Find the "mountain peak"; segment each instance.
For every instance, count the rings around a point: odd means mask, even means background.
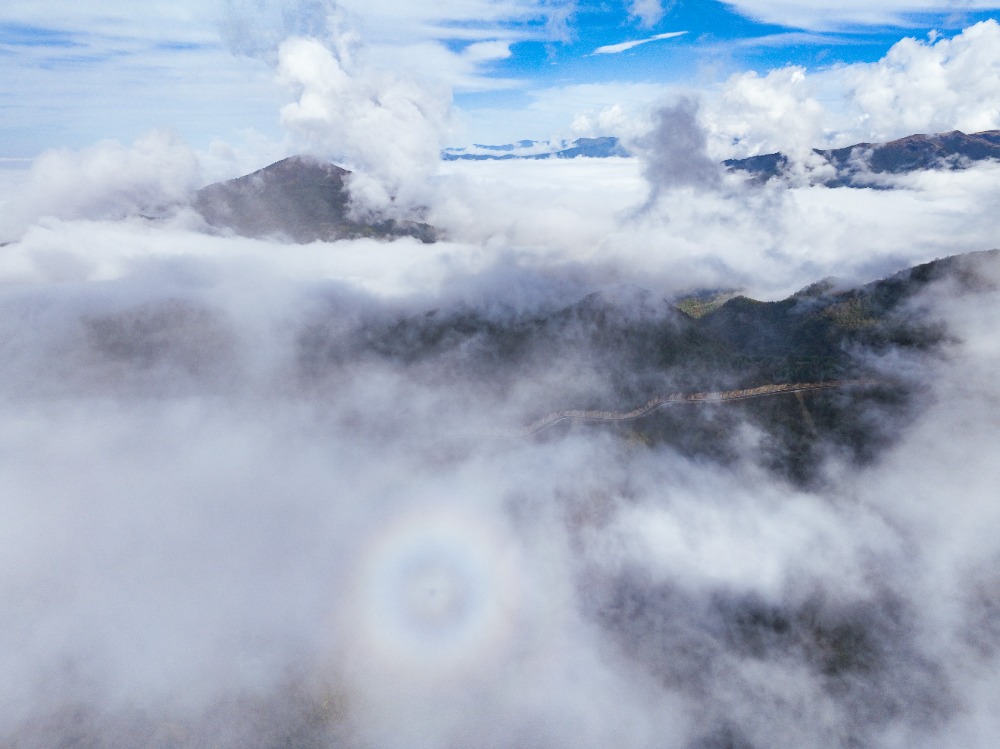
[[[345,182],[351,171],[309,155],[293,155],[242,177],[210,185],[198,191],[194,203],[195,208],[211,226],[230,230],[239,235],[256,238],[283,237],[297,243],[361,237],[386,238],[413,236],[425,242],[434,242],[437,234],[432,227],[417,222],[389,219],[362,221],[350,216],[350,195]]]

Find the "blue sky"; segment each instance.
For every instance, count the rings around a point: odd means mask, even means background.
[[[580,3],[567,38],[556,42],[549,40],[526,40],[513,45],[511,57],[496,63],[492,71],[494,75],[527,78],[535,85],[605,82],[658,82],[681,83],[719,77],[750,68],[761,72],[791,64],[814,68],[876,60],[904,36],[924,37],[933,30],[945,35],[997,14],[991,11],[955,13],[949,8],[935,13],[909,14],[896,24],[871,26],[854,22],[838,24],[833,28],[817,30],[759,21],[726,4],[709,0],[676,2],[658,23],[647,27],[628,15],[624,2]],[[603,46],[643,40],[668,32],[686,32],[682,36],[646,43],[617,54],[592,54]]]
[[[447,137],[460,141],[545,137],[566,132],[584,109],[625,102],[626,108],[675,88],[706,90],[746,71],[766,72],[793,64],[817,72],[854,64],[876,62],[904,36],[926,40],[932,32],[948,38],[977,22],[997,16],[998,0],[938,3],[928,0],[808,0],[794,4],[778,0],[737,0],[728,4],[711,0],[571,2],[567,0],[456,0],[403,4],[390,0],[216,0],[116,4],[42,0],[8,0],[0,10],[0,158],[28,158],[52,147],[80,148],[105,137],[129,142],[155,127],[173,128],[196,149],[215,141],[240,143],[248,139],[282,139],[279,109],[295,94],[275,81],[276,48],[286,36],[355,33],[369,66],[390,69],[451,93],[458,124]],[[614,54],[593,54],[600,48],[676,33],[685,33],[644,43]]]

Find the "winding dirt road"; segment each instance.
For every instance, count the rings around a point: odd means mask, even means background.
[[[663,406],[675,403],[716,403],[751,399],[782,394],[841,388],[849,386],[868,386],[882,384],[876,380],[833,380],[821,382],[769,384],[747,389],[715,392],[677,393],[655,397],[646,403],[633,410],[625,412],[594,410],[563,410],[550,413],[517,430],[513,430],[508,434],[526,436],[535,434],[564,420],[571,420],[622,422],[640,418]]]

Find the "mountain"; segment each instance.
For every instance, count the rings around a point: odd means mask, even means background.
[[[280,236],[298,243],[360,237],[390,238],[413,236],[428,244],[437,240],[437,232],[428,224],[392,219],[361,221],[351,218],[349,212],[350,197],[345,181],[350,171],[310,157],[294,156],[282,160],[242,177],[210,185],[198,191],[193,206],[211,226],[232,231],[242,236],[258,238]]]
[[[566,159],[581,157],[595,158],[626,157],[632,156],[621,144],[617,137],[599,137],[597,138],[581,138],[571,141],[540,141],[522,140],[517,143],[497,146],[491,145],[475,145],[469,148],[448,148],[441,153],[444,161],[469,160],[498,160],[531,159],[535,160],[555,158]]]
[[[820,182],[829,187],[858,187],[877,186],[878,180],[874,175],[901,174],[924,169],[962,169],[976,162],[1000,158],[1000,129],[969,134],[957,131],[930,135],[918,134],[884,143],[861,143],[838,149],[813,149],[813,153],[821,157],[836,170],[835,175]],[[754,182],[763,183],[782,174],[790,164],[787,157],[779,152],[746,158],[725,160],[724,165],[732,172],[745,172],[752,176]]]
[[[697,300],[698,317],[686,313],[690,300],[668,301],[635,287],[593,293],[566,307],[531,313],[459,305],[396,315],[370,311],[345,330],[343,309],[334,304],[305,325],[298,340],[298,367],[304,382],[322,383],[347,367],[390,363],[406,371],[408,379],[435,381],[444,371],[458,389],[471,388],[484,400],[510,400],[526,380],[545,392],[543,408],[525,423],[568,408],[626,413],[657,397],[677,393],[734,391],[788,383],[869,382],[867,386],[749,400],[720,407],[687,406],[657,409],[639,418],[599,424],[564,420],[550,429],[600,428],[646,444],[663,443],[701,459],[725,461],[739,452],[740,423],[752,423],[769,440],[768,467],[790,480],[808,484],[824,450],[833,449],[864,463],[892,442],[902,420],[908,419],[919,386],[900,377],[888,377],[876,364],[894,356],[922,356],[948,343],[949,331],[931,313],[915,311],[908,302],[931,284],[948,280],[958,294],[974,294],[986,288],[1000,261],[1000,250],[936,260],[856,288],[842,289],[830,281],[820,281],[781,301],[764,302],[726,292]]]

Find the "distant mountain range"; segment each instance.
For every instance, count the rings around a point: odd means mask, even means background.
[[[866,187],[879,185],[878,175],[901,174],[924,169],[960,169],[976,162],[1000,158],[1000,129],[969,134],[957,130],[948,133],[912,135],[886,143],[861,143],[837,149],[812,149],[818,155],[835,169],[835,173],[819,182],[830,187]],[[582,138],[571,141],[539,141],[525,140],[505,145],[476,145],[466,148],[448,148],[441,153],[445,161],[476,160],[551,159],[627,157],[633,156],[616,137],[595,138]],[[753,182],[761,184],[783,175],[791,164],[788,155],[776,152],[739,159],[728,159],[722,163],[730,172],[748,174]]]
[[[957,131],[929,135],[919,134],[884,143],[861,143],[838,149],[812,150],[835,169],[836,173],[820,183],[830,187],[866,187],[878,184],[878,175],[895,175],[929,169],[961,169],[981,160],[1000,159],[1000,129],[969,134]],[[789,166],[789,158],[779,152],[746,158],[725,160],[724,165],[732,172],[744,172],[750,174],[754,182],[763,183],[782,175]]]
[[[580,138],[575,140],[543,141],[522,140],[514,144],[498,145],[476,145],[466,148],[447,148],[442,153],[442,158],[447,161],[466,160],[502,160],[525,159],[537,160],[554,158],[569,159],[580,157],[594,158],[627,157],[633,155],[624,148],[617,137],[599,137],[597,138]]]
[[[424,242],[434,242],[438,233],[428,224],[390,219],[362,221],[349,217],[349,194],[345,181],[350,172],[327,162],[304,156],[292,156],[245,176],[207,186],[197,192],[193,206],[211,226],[252,238],[283,237],[298,243],[360,237],[389,238],[412,236]]]

